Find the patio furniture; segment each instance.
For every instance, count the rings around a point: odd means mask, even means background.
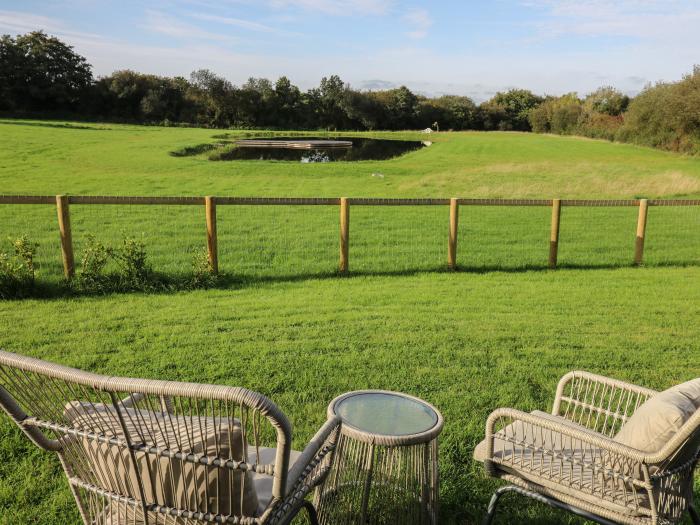
[[[437,439],[443,427],[443,417],[433,406],[420,399],[405,394],[376,390],[364,390],[344,394],[333,400],[328,407],[328,418],[338,417],[342,420],[341,433],[330,474],[317,490],[314,502],[318,510],[319,520],[323,525],[436,524],[438,519],[438,450]]]
[[[278,407],[265,397],[245,388],[102,376],[6,352],[0,350],[0,405],[35,445],[58,455],[85,525],[152,524],[180,525],[204,523],[259,524],[287,524],[304,507],[309,513],[312,523],[316,523],[314,507],[304,498],[322,481],[329,470],[339,430],[339,418],[330,418],[302,452],[291,451],[292,432],[290,423]]]
[[[488,417],[485,438],[475,449],[474,458],[483,462],[488,475],[508,480],[512,485],[498,489],[490,502],[485,520],[488,525],[493,518],[499,497],[506,492],[515,492],[601,523],[652,524],[678,523],[687,510],[695,524],[700,524],[700,520],[692,505],[693,493],[693,475],[700,453],[700,378],[659,393],[653,390],[585,372],[570,372],[559,383],[551,415],[537,411],[528,414],[511,408],[498,408]]]

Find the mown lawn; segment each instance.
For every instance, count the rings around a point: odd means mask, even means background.
[[[295,427],[295,447],[301,447],[323,421],[327,403],[339,393],[363,387],[402,390],[426,399],[443,411],[446,421],[440,449],[442,522],[477,523],[495,485],[470,458],[489,412],[496,407],[549,408],[558,378],[571,369],[585,369],[661,389],[700,374],[700,209],[650,209],[647,267],[631,268],[636,216],[635,208],[563,210],[559,271],[546,271],[549,208],[468,208],[460,213],[459,272],[445,273],[447,208],[356,208],[351,211],[351,277],[337,277],[337,208],[219,208],[221,266],[230,278],[221,289],[174,293],[52,297],[0,303],[0,347],[97,372],[246,386],[269,396],[288,414]],[[214,163],[203,157],[174,158],[168,151],[209,141],[216,131],[104,125],[80,129],[2,121],[0,127],[0,193],[43,194],[349,196],[579,197],[583,198],[690,197],[700,195],[700,160],[639,148],[580,139],[504,133],[442,134],[431,147],[388,162],[302,166],[291,163]],[[199,207],[72,207],[77,254],[87,232],[114,243],[125,234],[143,237],[155,268],[166,273],[187,272],[192,249],[204,245],[203,210]],[[64,523],[77,521],[77,513],[55,458],[36,451],[4,417],[0,423],[0,471],[0,523]],[[59,283],[60,267],[54,209],[50,206],[1,206],[0,238],[28,233],[41,243],[39,278]],[[564,514],[511,498],[503,506],[509,522],[550,523],[576,521]]]

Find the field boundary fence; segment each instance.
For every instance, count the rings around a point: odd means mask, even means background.
[[[457,255],[460,208],[472,206],[551,207],[551,219],[547,265],[551,270],[557,267],[562,225],[562,209],[569,207],[587,208],[608,207],[638,207],[635,239],[630,239],[630,261],[637,265],[643,264],[645,239],[647,235],[648,211],[649,207],[663,207],[700,206],[700,199],[532,199],[425,198],[374,198],[238,197],[213,196],[193,197],[76,196],[72,195],[41,196],[31,195],[0,195],[0,205],[55,205],[57,214],[57,230],[59,234],[64,276],[69,279],[75,274],[75,263],[71,225],[71,207],[83,205],[157,205],[200,206],[204,208],[203,229],[206,233],[207,254],[212,271],[218,274],[219,268],[217,222],[217,206],[335,206],[339,209],[338,269],[340,273],[349,273],[351,266],[350,255],[351,235],[350,221],[352,208],[360,206],[390,207],[395,206],[440,206],[450,208],[445,226],[445,251],[447,268],[454,270],[458,268]]]

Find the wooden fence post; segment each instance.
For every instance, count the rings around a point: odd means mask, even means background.
[[[340,252],[339,271],[346,274],[349,270],[349,204],[347,198],[340,198]]]
[[[558,251],[559,235],[561,211],[561,199],[553,199],[552,202],[551,230],[550,235],[550,244],[548,264],[549,268],[554,269],[557,265]]]
[[[648,209],[648,199],[641,199],[639,202],[639,207],[636,236],[634,262],[637,265],[641,265],[643,260],[643,256]]]
[[[452,270],[456,269],[457,263],[457,250],[458,228],[459,205],[457,198],[450,198],[449,230],[448,245],[448,268]]]
[[[205,199],[206,226],[207,226],[207,242],[208,258],[211,269],[214,274],[218,274],[218,258],[217,235],[216,205],[215,198],[211,196],[206,196]]]
[[[62,255],[64,270],[64,274],[67,279],[73,278],[74,272],[74,259],[71,228],[70,221],[69,197],[65,195],[56,195],[56,201],[57,213],[61,242]]]

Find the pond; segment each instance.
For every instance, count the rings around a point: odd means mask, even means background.
[[[306,163],[372,160],[384,160],[396,157],[421,148],[430,143],[418,141],[397,140],[351,137],[276,137],[254,137],[237,140],[211,156],[211,160],[262,160],[295,161]]]

